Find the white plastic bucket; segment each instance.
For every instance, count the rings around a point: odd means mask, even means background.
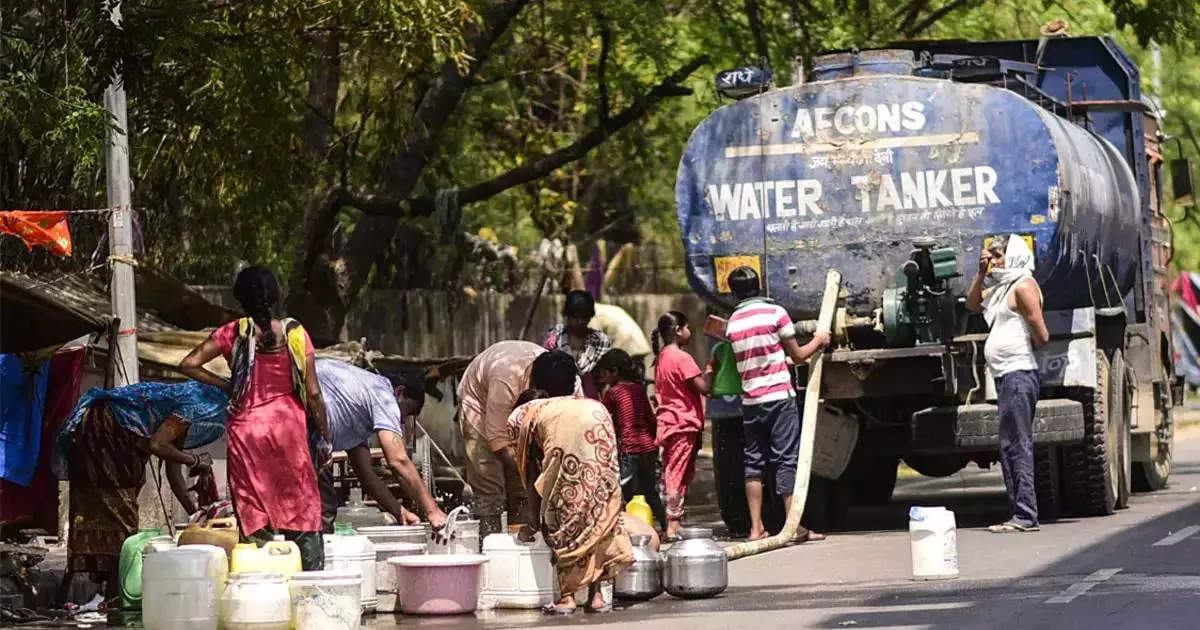
[[[291,601],[287,584],[284,577],[278,573],[235,573],[230,575],[226,589],[220,600],[220,617],[223,630],[290,630],[292,619]]]
[[[304,571],[292,575],[289,582],[293,611],[293,627],[297,630],[357,630],[360,626],[362,613],[361,592],[362,579],[357,573],[325,571]]]
[[[218,601],[223,592],[227,573],[227,566],[222,548],[206,545],[195,545],[181,548],[167,549],[146,555],[143,565],[143,622],[146,630],[216,630],[218,623]]]
[[[363,609],[368,613],[374,612],[377,606],[375,565],[376,559],[375,546],[369,538],[362,535],[342,534],[324,535],[325,570],[357,573],[362,577],[361,594]]]
[[[536,608],[553,603],[556,578],[551,551],[546,545],[539,533],[533,543],[522,543],[511,534],[499,533],[487,536],[483,543],[483,554],[490,559],[484,566],[483,580],[484,584],[483,598],[494,601],[497,608]]]
[[[910,509],[910,520],[909,524],[913,580],[926,580],[953,579],[959,576],[956,537],[956,522],[953,512],[943,507],[921,507],[915,506]]]

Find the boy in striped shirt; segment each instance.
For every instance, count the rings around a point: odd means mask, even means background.
[[[810,342],[801,347],[795,338],[794,326],[785,309],[766,298],[760,297],[760,282],[757,271],[744,266],[731,271],[728,281],[732,292],[739,302],[727,325],[727,335],[732,345],[743,387],[746,492],[751,521],[750,541],[768,536],[762,522],[763,474],[768,468],[774,471],[776,492],[783,497],[789,511],[795,481],[800,427],[798,410],[787,356],[796,364],[806,362],[810,356],[831,342],[828,331],[818,331]],[[819,540],[824,536],[805,530],[798,534],[799,540]]]

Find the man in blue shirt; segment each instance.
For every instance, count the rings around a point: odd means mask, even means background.
[[[372,434],[378,437],[387,466],[398,479],[406,495],[416,503],[435,530],[445,525],[446,516],[428,490],[407,453],[403,437],[403,417],[418,416],[424,404],[425,392],[422,374],[403,373],[389,378],[334,359],[319,359],[316,363],[317,374],[326,407],[333,450],[347,451],[349,462],[366,494],[376,500],[382,509],[394,515],[401,524],[415,524],[421,519],[407,511],[373,470],[369,444]],[[318,481],[322,506],[322,525],[325,533],[332,533],[338,504],[333,484],[332,471],[327,467],[318,472]]]

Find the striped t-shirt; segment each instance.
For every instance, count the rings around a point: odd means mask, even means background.
[[[790,372],[781,341],[795,336],[793,324],[785,309],[766,299],[751,299],[740,304],[730,317],[726,331],[732,345],[743,388],[743,404],[754,405],[795,397]]]

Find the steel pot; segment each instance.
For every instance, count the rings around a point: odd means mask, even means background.
[[[728,560],[724,551],[712,538],[713,533],[711,528],[690,527],[680,530],[680,541],[671,546],[665,555],[664,586],[666,591],[674,596],[682,598],[704,598],[714,596],[724,591],[728,584]]]
[[[633,547],[633,563],[616,577],[614,587],[614,595],[618,598],[629,600],[650,600],[663,592],[663,582],[664,560],[662,554],[648,546],[652,537],[646,535],[631,536]]]

